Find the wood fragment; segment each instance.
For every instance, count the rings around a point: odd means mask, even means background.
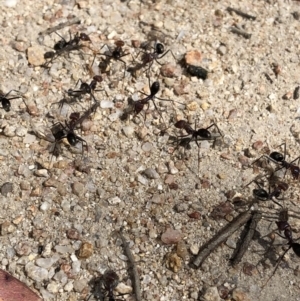
[[[79,18],[78,17],[74,17],[66,22],[59,23],[57,26],[51,27],[39,33],[39,36],[43,36],[48,35],[61,29],[65,27],[70,26],[74,24],[80,24],[81,22]]]
[[[256,18],[256,17],[243,12],[242,11],[231,7],[227,7],[227,11],[229,12],[233,12],[242,17],[246,19],[255,20]]]
[[[230,27],[230,31],[243,37],[246,39],[250,39],[251,38],[251,34],[250,34],[239,28],[235,27]]]
[[[128,243],[122,233],[123,229],[122,227],[119,232],[120,237],[122,241],[122,243],[124,250],[126,256],[127,256],[130,266],[134,292],[137,301],[142,301],[140,279],[136,264]]]
[[[258,223],[262,217],[262,214],[259,212],[253,212],[253,214],[250,220],[246,223],[244,231],[240,238],[240,243],[235,250],[230,261],[231,265],[234,266],[238,264],[241,260],[248,248],[252,240],[255,233],[256,229]]]
[[[232,220],[229,224],[226,225],[218,232],[206,243],[200,248],[199,252],[196,257],[193,261],[192,264],[197,268],[199,268],[206,258],[222,243],[237,230],[251,218],[253,213],[250,211],[245,211]]]

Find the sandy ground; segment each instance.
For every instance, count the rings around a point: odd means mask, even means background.
[[[31,287],[45,300],[88,300],[104,300],[101,294],[94,293],[90,280],[111,269],[117,272],[126,292],[132,287],[128,264],[120,238],[116,232],[122,227],[136,262],[141,282],[142,300],[223,300],[299,300],[299,259],[290,249],[270,280],[278,259],[287,247],[287,240],[276,235],[273,244],[267,235],[275,229],[280,207],[269,201],[257,206],[263,217],[245,255],[235,268],[228,265],[240,234],[239,230],[212,253],[198,270],[189,265],[200,247],[246,207],[230,209],[221,219],[211,213],[222,202],[233,202],[230,191],[238,192],[246,204],[252,203],[254,184],[244,187],[257,176],[266,173],[266,168],[254,168],[251,164],[255,159],[272,151],[284,152],[281,143],[286,143],[286,161],[299,157],[300,109],[294,90],[299,84],[299,1],[293,1],[111,1],[1,1],[1,89],[4,94],[13,89],[19,91],[24,97],[11,100],[11,111],[0,110],[0,144],[1,178],[3,184],[0,197],[1,244],[0,249],[1,267]],[[93,75],[101,73],[103,80],[94,94],[100,106],[73,132],[84,140],[71,147],[66,138],[56,145],[61,155],[51,156],[54,138],[50,129],[58,121],[64,126],[72,112],[83,114],[94,104],[89,94],[61,108],[56,103],[64,98],[68,89],[74,89],[78,79],[90,83]],[[150,94],[146,67],[129,73],[141,62],[140,49],[132,47],[147,42],[161,42],[169,52],[158,62],[172,65],[165,68],[154,62],[150,69],[150,84],[157,80],[160,84],[159,97],[175,101],[156,101],[159,114],[151,101],[136,118],[133,113],[122,119],[132,98],[136,101],[144,97],[139,91]],[[67,40],[78,32],[88,34],[93,43],[79,42],[87,46],[55,58],[46,68],[42,67],[44,52],[53,51],[54,44],[62,39],[56,34],[38,34],[63,22],[69,21],[75,16],[82,22],[62,28],[56,32]],[[206,128],[215,122],[223,136],[213,145],[212,141],[201,141],[199,150],[195,142],[191,142],[190,149],[176,148],[175,137],[186,133],[173,126],[179,120],[186,120],[193,128]],[[290,186],[281,202],[291,213],[289,221],[296,239],[300,226],[297,209],[299,203],[298,184],[288,172],[284,180]],[[110,53],[104,44],[113,47],[116,40],[124,41],[125,56],[119,61],[110,61],[105,71],[97,66],[106,58],[98,54],[92,67],[94,53]],[[189,75],[183,61],[185,54],[193,50],[199,51],[202,57],[194,62],[209,71],[205,80]],[[169,228],[180,231],[181,249],[173,258],[176,272],[167,266],[176,252],[176,244],[163,243],[162,236]],[[231,6],[256,18],[247,18],[226,9]],[[117,300],[135,300],[134,292],[121,296],[116,292]],[[236,27],[247,35],[235,34]],[[219,135],[212,126],[212,135]],[[81,142],[88,145],[88,151],[83,147]]]

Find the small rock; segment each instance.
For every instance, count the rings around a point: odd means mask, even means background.
[[[187,68],[187,72],[192,76],[197,76],[195,77],[199,78],[203,80],[206,80],[208,75],[208,71],[205,69],[199,66],[200,67],[192,65],[188,65]]]
[[[40,207],[40,210],[45,212],[45,211],[49,210],[50,206],[50,204],[46,201],[42,203]]]
[[[131,138],[134,132],[134,128],[131,126],[124,126],[122,129],[122,130],[126,137],[130,138],[130,136]]]
[[[15,136],[15,132],[16,128],[13,126],[6,126],[3,132],[3,134],[7,137],[13,137]]]
[[[197,102],[193,101],[186,105],[186,108],[190,111],[197,111],[199,108],[199,106]]]
[[[162,242],[166,244],[174,244],[178,243],[181,239],[182,238],[182,234],[181,231],[170,228],[169,228],[162,234],[161,238]]]
[[[27,56],[29,64],[35,66],[39,66],[44,64],[45,62],[44,55],[44,51],[42,47],[37,45],[35,45],[33,46],[28,48],[27,51]]]
[[[197,211],[195,211],[193,212],[188,214],[189,217],[194,219],[199,220],[201,217],[201,213]]]
[[[55,254],[55,255],[49,258],[39,258],[36,260],[36,264],[40,267],[47,269],[48,269],[57,262],[60,258],[61,257],[57,254]]]
[[[257,141],[252,144],[252,148],[256,150],[260,150],[263,146],[263,142],[259,140]]]
[[[171,253],[167,253],[165,257],[165,261],[166,267],[176,273],[177,273],[182,266],[182,260],[176,253],[170,252]]]
[[[180,240],[182,241],[179,241],[177,245],[176,250],[177,255],[183,259],[184,261],[187,258],[188,254],[188,252],[186,244],[184,240]]]
[[[44,268],[39,267],[35,265],[31,262],[29,262],[29,263],[25,265],[25,270],[27,274],[27,276],[36,281],[37,282],[43,282],[44,280],[48,280],[48,271]]]
[[[169,174],[167,174],[165,178],[164,184],[165,183],[166,184],[170,184],[174,182],[174,176]]]
[[[80,248],[77,253],[78,257],[82,259],[85,259],[89,257],[93,254],[93,245],[91,243],[87,242],[83,242],[80,247]]]
[[[173,161],[169,161],[168,166],[169,172],[173,175],[178,173],[178,169],[176,168],[174,163]]]
[[[199,251],[199,246],[195,244],[194,244],[190,246],[190,250],[193,255],[197,255]]]
[[[115,289],[118,293],[122,295],[129,294],[131,293],[133,289],[131,288],[133,287],[123,284],[125,283],[120,282]]]
[[[80,293],[86,288],[87,284],[87,280],[85,279],[78,279],[80,280],[75,280],[73,284],[73,285],[75,292],[79,292]]]
[[[78,182],[74,182],[72,186],[72,193],[78,196],[82,196],[85,192],[85,187],[82,183]]]
[[[137,181],[142,184],[145,185],[149,184],[148,183],[148,180],[144,177],[142,175],[138,174],[137,177]]]
[[[11,223],[7,221],[6,221],[2,223],[1,226],[1,235],[6,235],[12,233],[16,230],[16,227]]]
[[[60,287],[55,281],[51,281],[47,286],[47,290],[51,293],[57,293],[59,291],[59,287]]]
[[[185,60],[186,64],[190,65],[199,66],[200,66],[202,58],[201,52],[200,52],[197,50],[194,50],[187,52],[185,56]]]
[[[30,190],[31,186],[29,182],[24,180],[20,182],[20,188],[23,190]]]
[[[150,152],[153,148],[153,147],[152,143],[148,142],[144,143],[142,146],[142,150],[145,152]]]
[[[203,300],[206,301],[221,301],[221,299],[219,295],[217,287],[211,287],[207,288],[203,296],[202,297]]]
[[[152,179],[158,179],[160,177],[158,173],[153,169],[151,168],[147,168],[147,169],[143,171],[143,173],[147,178]]]
[[[9,182],[4,183],[1,187],[1,194],[4,196],[6,196],[13,191],[13,184]]]
[[[35,170],[34,174],[39,177],[47,177],[49,176],[48,171],[47,169],[37,169],[39,170]]]
[[[74,228],[70,229],[69,228],[66,232],[68,238],[74,240],[78,240],[80,238],[80,234],[78,230]]]
[[[183,212],[188,210],[188,204],[182,202],[177,204],[176,204],[174,208],[178,213]]]
[[[114,103],[110,101],[106,100],[102,100],[100,104],[100,107],[104,109],[108,108],[112,108],[114,107]]]
[[[167,63],[162,66],[160,70],[161,74],[165,77],[171,78],[174,77],[179,77],[181,74],[181,70],[178,66],[174,65],[171,63]]]
[[[31,144],[36,141],[36,137],[35,135],[27,134],[24,136],[23,143],[26,144]]]
[[[109,198],[108,200],[107,200],[109,204],[114,205],[121,203],[121,199],[120,198],[116,196],[116,197]]]
[[[233,290],[232,294],[232,298],[236,301],[251,301],[251,300],[247,295],[245,292],[238,288],[237,288]]]

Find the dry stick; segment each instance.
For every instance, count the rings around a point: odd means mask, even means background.
[[[46,30],[39,33],[39,36],[49,35],[50,34],[65,27],[70,26],[74,24],[80,24],[81,22],[79,18],[77,17],[75,17],[66,22],[60,23],[57,26],[51,27],[47,29]]]
[[[230,31],[234,33],[244,37],[245,39],[249,39],[251,38],[251,34],[248,33],[244,31],[239,28],[235,27],[230,27]]]
[[[247,223],[245,227],[245,230],[244,235],[241,236],[240,240],[240,244],[236,249],[233,254],[231,259],[230,260],[232,266],[234,266],[238,264],[241,260],[248,248],[253,237],[255,233],[256,229],[258,223],[262,217],[262,214],[259,212],[254,212],[251,218]]]
[[[237,9],[229,7],[227,7],[227,11],[236,13],[236,14],[241,16],[246,19],[248,19],[255,20],[256,18],[256,17],[243,12]]]
[[[129,261],[131,268],[133,284],[134,291],[136,298],[137,301],[142,301],[141,291],[141,287],[140,280],[136,264],[128,243],[122,233],[123,228],[121,228],[119,232],[120,237],[122,241],[123,248],[124,248],[125,255],[126,255]]]
[[[197,268],[199,268],[206,258],[210,255],[212,251],[216,248],[222,243],[238,229],[244,224],[252,217],[253,213],[253,212],[249,211],[249,210],[242,213],[235,218],[228,224],[221,229],[218,233],[205,244],[200,248],[199,252],[196,257],[193,261],[192,264]]]

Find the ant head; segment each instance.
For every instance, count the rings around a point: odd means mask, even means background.
[[[96,75],[93,77],[93,81],[94,79],[95,81],[100,83],[100,82],[104,81],[103,80],[102,76],[98,75]]]
[[[153,82],[153,83],[150,88],[150,94],[153,96],[158,93],[159,89],[160,89],[160,85],[158,81],[157,81]]]
[[[80,33],[79,38],[79,39],[83,41],[87,41],[91,42],[91,40],[88,35],[84,33]]]
[[[185,128],[185,127],[187,123],[185,120],[180,120],[178,121],[174,124],[176,128],[182,129]]]
[[[122,41],[120,40],[116,40],[118,41],[115,41],[115,45],[118,47],[121,47],[125,45],[126,44]]]
[[[158,55],[159,54],[163,54],[164,52],[164,45],[160,43],[157,43],[156,45],[156,49],[155,49]]]
[[[198,136],[204,139],[208,139],[208,140],[212,138],[210,137],[212,137],[210,132],[208,131],[210,130],[205,129],[201,128],[203,129],[198,129],[196,132],[195,136]]]
[[[291,173],[294,180],[297,180],[299,178],[300,174],[300,168],[298,166],[291,164],[290,167]]]
[[[257,188],[259,189],[253,189],[253,193],[254,197],[258,198],[259,199],[264,201],[268,199],[269,195],[267,191],[261,188]]]
[[[11,104],[9,100],[5,98],[1,98],[3,99],[1,100],[3,109],[7,112],[9,112],[11,107]]]
[[[271,158],[276,161],[279,162],[283,162],[284,160],[284,155],[280,153],[275,151],[276,152],[272,152],[270,155],[270,159]]]
[[[80,116],[80,113],[78,112],[74,112],[72,113],[71,113],[69,117],[71,121],[72,120],[78,120]]]

